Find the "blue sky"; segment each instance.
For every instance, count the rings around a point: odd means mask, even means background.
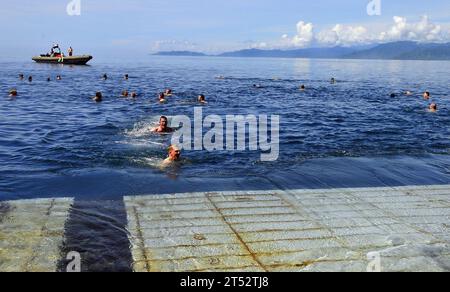
[[[58,42],[65,48],[71,44],[78,53],[100,54],[111,56],[119,56],[125,54],[141,55],[155,50],[184,49],[211,52],[218,52],[250,47],[271,48],[346,45],[403,39],[412,39],[422,41],[446,41],[450,41],[450,0],[381,0],[382,8],[380,16],[369,16],[365,10],[369,0],[317,0],[313,1],[295,0],[105,0],[81,0],[81,16],[69,16],[66,12],[66,5],[72,0],[19,0],[11,1],[1,0],[0,11],[0,53],[4,56],[15,56],[28,57],[33,54],[45,52],[53,42]],[[393,16],[401,17],[394,21]],[[424,20],[423,15],[429,16]]]

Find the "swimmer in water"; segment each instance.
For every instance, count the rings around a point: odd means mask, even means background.
[[[331,84],[335,84],[336,83],[336,79],[334,78],[335,77],[331,78],[331,82],[330,80]]]
[[[129,80],[129,75],[127,74],[124,75],[124,80]]]
[[[205,95],[202,94],[198,96],[198,102],[202,104],[207,104],[206,100]]]
[[[24,80],[24,74],[19,74],[19,78],[20,80]]]
[[[423,97],[425,100],[429,100],[431,96],[430,92],[426,91],[425,93],[424,91]]]
[[[168,97],[172,96],[173,94],[172,90],[170,89],[166,89],[164,93],[165,96]]]
[[[17,97],[18,95],[18,93],[16,89],[13,89],[9,91],[9,97]]]
[[[62,80],[62,76],[60,75],[58,75],[56,79],[59,81],[61,81]]]
[[[394,98],[398,96],[394,93],[393,93],[389,96],[392,98]]]
[[[94,101],[97,102],[102,102],[103,98],[103,97],[101,92],[96,92],[96,94],[93,98]]]
[[[124,90],[124,92],[123,90],[121,96],[124,97],[128,97],[129,95],[128,91]]]
[[[261,88],[263,87],[259,84],[253,84],[253,87],[256,88]]]
[[[165,167],[166,167],[174,163],[179,161],[181,156],[181,151],[177,146],[173,145],[171,145],[168,149],[168,157],[163,161],[162,166]]]
[[[49,76],[47,79],[47,82],[50,82],[51,80],[51,78]]]
[[[437,104],[435,103],[431,103],[429,107],[429,111],[432,112],[437,112]]]
[[[412,94],[412,92],[410,91],[406,91],[405,90],[404,95],[409,96],[413,95]]]
[[[131,94],[131,98],[137,98],[137,96],[138,96],[136,92],[132,92]]]
[[[159,126],[157,127],[152,129],[151,132],[156,133],[171,133],[175,131],[172,128],[168,127],[168,118],[164,116],[162,116],[160,117]]]
[[[106,81],[108,78],[107,74],[104,74],[102,78],[102,79]]]
[[[167,101],[165,97],[167,96],[163,93],[160,93],[158,97],[159,102],[161,103],[165,103]]]
[[[31,76],[29,76],[28,79],[29,82],[32,82],[33,81],[33,77]]]
[[[301,85],[300,89],[301,91],[305,91],[306,90],[306,86],[305,85]]]

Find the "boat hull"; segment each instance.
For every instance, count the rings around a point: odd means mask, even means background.
[[[60,58],[58,57],[42,57],[44,56],[37,57],[33,57],[32,60],[38,63],[62,64],[75,65],[86,65],[93,57],[89,55],[84,55],[86,56],[76,56]]]

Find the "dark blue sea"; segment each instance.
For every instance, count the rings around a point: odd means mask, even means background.
[[[397,185],[450,184],[450,90],[449,86],[450,62],[339,60],[261,59],[198,57],[150,57],[133,61],[93,62],[88,66],[72,66],[37,64],[30,62],[0,62],[0,200],[42,197],[73,197],[92,200],[118,199],[126,195],[203,191],[386,186]],[[202,108],[205,115],[279,115],[281,120],[280,131],[280,156],[276,162],[260,162],[260,152],[184,151],[182,163],[168,172],[156,166],[165,156],[171,137],[151,134],[148,129],[156,124],[160,116],[186,115],[192,118],[198,94],[205,94],[208,104]],[[173,88],[174,94],[166,104],[158,104],[156,96],[166,88]],[[438,103],[438,112],[432,113],[426,110],[430,102],[422,98],[423,91],[430,91],[434,102]],[[120,98],[122,90],[136,91],[140,94],[136,100]],[[97,104],[90,100],[97,90],[104,94],[104,102]],[[19,81],[18,74],[33,75],[33,82]],[[16,98],[8,98],[8,91],[15,87],[20,95]],[[408,89],[414,95],[408,96],[401,94]],[[332,76],[338,80],[336,84],[329,83]],[[106,73],[109,78],[105,82],[101,77]],[[129,74],[129,81],[123,79],[123,74]],[[63,80],[55,81],[56,75],[61,75]],[[303,84],[307,87],[303,92],[298,89]]]

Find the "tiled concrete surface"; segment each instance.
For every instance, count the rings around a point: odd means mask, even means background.
[[[0,272],[47,272],[56,271],[57,262],[60,258],[60,252],[59,248],[62,243],[64,235],[64,225],[67,218],[69,209],[72,203],[73,199],[44,199],[40,200],[32,200],[5,202],[0,202]]]
[[[135,271],[366,271],[368,266],[378,268],[384,271],[450,271],[450,186],[428,186],[422,187],[359,189],[303,190],[180,194],[159,196],[125,197],[125,206]],[[44,199],[38,200],[0,202],[0,271],[55,271],[60,260],[66,225],[73,199]]]
[[[178,194],[174,195],[125,197],[135,271],[366,271],[369,266],[382,271],[450,271],[450,186],[427,186],[419,187],[352,189],[308,190]]]

